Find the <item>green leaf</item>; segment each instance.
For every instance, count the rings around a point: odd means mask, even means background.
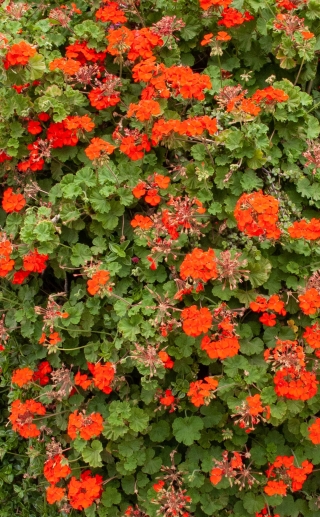
[[[258,495],[251,492],[247,493],[246,493],[243,499],[243,505],[246,510],[250,513],[254,514],[254,512],[258,512],[260,511],[264,508],[265,504],[265,500],[263,496],[262,495]]]
[[[142,469],[142,472],[152,475],[160,472],[161,467],[162,463],[162,458],[158,456],[154,457],[155,456],[155,452],[153,449],[149,448],[146,452],[146,458],[144,462],[144,465]]]
[[[271,416],[271,417],[275,418],[279,420],[282,420],[285,415],[287,411],[287,407],[286,403],[282,400],[278,400],[276,404],[270,406]]]
[[[161,443],[162,442],[169,437],[170,433],[170,426],[167,421],[163,420],[161,420],[158,422],[153,423],[152,427],[149,433],[149,436],[152,441],[155,442]]]
[[[97,212],[101,214],[107,214],[110,210],[110,205],[105,196],[101,194],[99,190],[94,190],[89,194],[89,199],[93,209]]]
[[[205,147],[204,144],[195,144],[197,145],[193,145],[190,151],[193,158],[197,161],[201,162],[205,160],[207,152]]]
[[[272,267],[271,263],[268,259],[261,257],[260,261],[254,262],[249,262],[247,267],[250,271],[249,275],[249,279],[253,288],[257,287],[264,284],[268,279],[270,275]]]
[[[28,68],[30,71],[30,80],[34,80],[38,79],[42,77],[46,69],[45,61],[43,56],[37,53],[35,55],[30,58],[29,59],[28,64]]]
[[[257,169],[263,166],[267,160],[267,159],[264,155],[261,149],[256,149],[252,158],[248,159],[247,160],[247,164],[250,168],[255,169]],[[263,186],[263,183],[261,179],[256,177],[255,186],[256,189],[261,188],[259,185]]]
[[[273,404],[277,401],[277,396],[273,387],[274,386],[270,386],[263,388],[261,392],[261,399],[263,403],[264,404],[268,405]]]
[[[318,137],[320,133],[320,125],[318,119],[311,115],[307,115],[307,129],[306,138],[309,139],[314,139]]]
[[[72,254],[70,259],[73,266],[78,267],[85,264],[86,262],[91,260],[92,255],[91,250],[88,245],[78,243],[73,246],[72,250]]]
[[[87,446],[82,452],[82,456],[84,461],[94,468],[98,467],[102,467],[103,464],[101,458],[101,453],[103,449],[103,447],[100,441],[98,440],[93,440],[91,444],[91,446]]]
[[[95,175],[93,171],[90,167],[85,167],[77,171],[76,176],[74,179],[74,183],[77,185],[80,184],[84,184],[88,187],[92,187],[96,186],[97,182]]]
[[[264,348],[264,344],[262,340],[257,337],[251,340],[242,340],[240,341],[241,345],[241,352],[245,354],[250,356],[256,354],[258,354],[262,352]]]
[[[242,174],[240,181],[241,185],[245,192],[250,192],[254,190],[258,190],[262,188],[263,186],[263,182],[257,175],[253,170],[248,170]],[[253,168],[257,168],[259,167],[255,167]]]
[[[121,247],[121,246],[115,243],[110,242],[109,245],[109,250],[117,254],[118,256],[123,258],[126,257],[126,253],[125,252]]]
[[[188,446],[193,444],[195,440],[199,440],[201,435],[200,431],[205,427],[201,418],[196,416],[192,416],[190,417],[180,418],[176,418],[173,423],[173,433],[176,439],[179,443],[183,443]]]
[[[101,500],[101,504],[106,507],[109,508],[114,505],[118,505],[121,501],[121,491],[113,487],[107,485],[102,495]]]
[[[148,426],[149,421],[149,417],[142,409],[135,407],[134,406],[131,410],[131,415],[129,419],[129,428],[136,432],[140,432],[145,431]]]

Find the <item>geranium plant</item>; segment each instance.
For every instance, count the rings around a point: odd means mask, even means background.
[[[0,199],[0,365],[1,369],[0,486],[1,516],[174,517],[320,517],[320,408],[320,216],[320,85],[318,69],[320,49],[319,0],[108,0],[68,3],[15,2],[6,0],[0,5]]]

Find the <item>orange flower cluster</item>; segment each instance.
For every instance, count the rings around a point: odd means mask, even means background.
[[[281,301],[278,295],[272,295],[268,300],[265,297],[258,295],[255,301],[251,302],[249,306],[252,311],[258,313],[263,312],[262,316],[259,319],[260,322],[267,326],[276,326],[276,315],[273,313],[268,313],[264,311],[273,311],[278,314],[284,316],[286,315],[285,305],[283,301]]]
[[[320,238],[320,220],[313,218],[308,223],[304,218],[303,220],[294,222],[292,226],[288,228],[288,232],[291,238],[298,239],[302,238],[306,240],[316,240]]]
[[[192,117],[188,118],[183,121],[172,119],[166,120],[164,119],[160,119],[153,124],[151,139],[153,145],[157,145],[161,141],[165,141],[169,142],[172,139],[174,132],[182,136],[192,137],[201,136],[206,130],[211,136],[218,132],[217,119],[206,116]]]
[[[119,128],[116,128],[112,135],[113,139],[120,145],[119,148],[121,152],[128,156],[131,160],[135,161],[143,158],[145,153],[151,150],[151,145],[147,135],[142,133],[137,130],[124,129],[124,136],[119,132]]]
[[[89,146],[85,149],[85,153],[89,159],[93,160],[101,158],[103,156],[111,154],[114,150],[116,146],[114,146],[108,142],[100,138],[96,137],[91,139]]]
[[[153,226],[153,222],[151,218],[147,216],[143,216],[139,214],[138,213],[130,223],[133,228],[140,228],[143,230],[148,230]]]
[[[200,6],[203,10],[207,10],[212,7],[220,7],[227,8],[232,2],[232,0],[199,0],[200,2]]]
[[[5,70],[12,66],[16,66],[19,65],[23,66],[28,64],[30,58],[36,54],[36,49],[28,43],[24,41],[20,42],[12,45],[6,55],[4,60],[4,64]]]
[[[38,134],[42,132],[42,128],[40,122],[38,121],[30,120],[29,122],[28,120],[27,130],[29,133],[34,135]]]
[[[246,113],[256,117],[260,113],[262,108],[264,109],[268,106],[273,106],[277,103],[283,102],[289,98],[287,94],[282,90],[273,88],[272,86],[266,88],[262,90],[257,90],[251,98],[244,98],[248,90],[243,90],[241,86],[240,85],[233,87],[226,86],[221,90],[220,94],[215,97],[221,107],[225,106],[227,113],[232,113],[239,114]]]
[[[318,323],[313,324],[315,325],[305,327],[305,331],[302,337],[303,337],[309,346],[316,350],[316,355],[319,356],[320,352],[320,327]]]
[[[66,58],[60,57],[62,58],[55,58],[51,63],[50,61],[49,67],[50,71],[53,71],[57,69],[61,70],[66,75],[70,75],[70,76],[74,75],[78,72],[81,67],[81,62],[73,59]]]
[[[77,130],[89,132],[93,130],[95,126],[95,124],[92,120],[88,115],[83,115],[85,116],[70,116],[65,119],[65,125],[68,130],[73,131],[77,131]]]
[[[49,257],[47,254],[39,254],[37,249],[34,249],[34,251],[30,251],[28,254],[23,257],[23,266],[24,270],[28,272],[41,273],[44,271],[47,265],[46,263]]]
[[[22,437],[27,438],[32,438],[40,436],[40,432],[36,425],[32,422],[35,415],[45,416],[46,410],[44,406],[39,402],[37,402],[32,399],[27,400],[23,403],[19,398],[12,403],[11,408],[11,413],[9,419],[12,425],[13,430],[18,432]]]
[[[38,366],[33,375],[33,379],[32,379],[34,382],[39,381],[40,385],[43,386],[47,385],[49,383],[49,379],[48,374],[52,372],[52,368],[48,361],[42,361]]]
[[[66,58],[70,59],[74,59],[82,64],[80,65],[85,65],[89,61],[95,63],[99,61],[104,61],[106,57],[106,52],[98,52],[93,48],[89,48],[87,42],[82,42],[76,41],[76,42],[66,47]]]
[[[277,495],[286,496],[287,494],[287,488],[288,488],[285,482],[281,480],[279,481],[268,481],[266,486],[264,487],[264,491],[268,496]]]
[[[301,368],[305,368],[306,364],[305,359],[305,354],[303,348],[299,346],[297,341],[293,341],[287,340],[285,341],[277,340],[275,349],[269,349],[265,350],[264,354],[264,358],[267,362],[271,362],[274,370],[284,367],[290,366],[296,368],[298,372]]]
[[[167,369],[172,369],[174,365],[174,362],[170,356],[164,351],[160,351],[159,353],[158,351],[158,356],[163,363],[163,366]]]
[[[223,31],[219,31],[215,37],[213,38],[217,41],[221,41],[224,42],[228,41],[232,39],[230,35],[227,32]],[[204,46],[211,43],[212,41],[213,35],[214,37],[213,33],[208,33],[210,34],[206,34],[200,44],[202,45],[200,46]]]
[[[107,37],[108,43],[107,52],[114,56],[121,55],[127,52],[127,56],[130,61],[134,61],[140,57],[143,59],[147,59],[153,57],[153,49],[157,46],[163,46],[163,41],[161,37],[150,30],[150,28],[145,28],[138,30],[132,30],[132,31],[125,27],[121,27],[118,29],[113,29],[108,31]]]
[[[247,11],[246,10],[243,14],[239,11],[233,8],[227,7],[229,8],[225,8],[222,12],[222,19],[218,21],[218,25],[223,26],[229,28],[241,25],[245,22],[248,21],[254,20],[254,17]]]
[[[66,478],[71,472],[70,468],[65,457],[61,454],[57,454],[52,458],[51,458],[45,462],[44,466],[44,470],[43,472],[44,476],[50,484],[56,484],[62,479]]]
[[[108,362],[103,365],[100,363],[92,364],[94,363],[87,363],[89,370],[93,376],[93,382],[94,386],[102,391],[107,394],[109,394],[112,392],[112,388],[110,386],[114,378],[115,374],[115,367],[112,362]]]
[[[229,481],[231,486],[235,482],[240,489],[245,488],[246,482],[249,486],[250,489],[256,480],[252,475],[250,471],[250,467],[246,467],[243,461],[245,454],[236,452],[231,453],[234,454],[229,461],[228,456],[228,451],[224,451],[222,454],[222,461],[214,460],[216,466],[211,471],[210,476],[210,480],[213,485],[217,485],[221,480],[223,476],[227,477]]]
[[[33,370],[27,367],[23,368],[21,368],[14,371],[11,378],[11,382],[18,385],[20,387],[24,386],[24,385],[29,383],[33,378],[34,374]]]
[[[16,285],[21,285],[25,279],[29,276],[30,273],[27,271],[20,270],[15,272],[13,278],[12,283]]]
[[[94,273],[93,272],[92,278],[87,281],[87,287],[88,293],[92,295],[93,296],[97,294],[102,295],[104,295],[106,291],[111,291],[112,289],[113,288],[107,286],[108,283],[110,279],[110,273],[106,270],[99,270]]]
[[[25,173],[30,171],[34,172],[43,169],[45,163],[43,158],[40,155],[40,140],[27,145],[27,149],[30,151],[28,159],[21,162],[17,165],[18,170]],[[51,144],[48,143],[48,149]]]
[[[103,429],[103,419],[100,413],[93,413],[87,416],[82,413],[78,413],[78,409],[73,412],[69,416],[67,432],[71,439],[76,439],[78,435],[83,439],[88,440],[94,437],[98,437],[101,433]]]
[[[267,478],[281,477],[280,481],[273,481],[269,480],[263,491],[268,495],[286,495],[286,491],[288,488],[293,492],[301,490],[303,485],[306,480],[308,475],[313,471],[313,464],[307,460],[306,460],[301,463],[301,467],[296,467],[294,464],[295,460],[294,456],[277,456],[273,463],[266,472]]]
[[[191,253],[187,254],[182,263],[180,267],[180,275],[183,280],[185,280],[190,277],[194,280],[201,280],[206,283],[208,280],[217,278],[218,274],[217,269],[215,253],[210,247],[208,251],[204,251],[198,248],[194,248]]]
[[[88,368],[93,377],[94,378],[90,379],[87,374],[82,374],[79,372],[76,374],[74,380],[76,385],[80,386],[82,389],[87,390],[92,384],[96,387],[104,392],[104,393],[109,394],[112,392],[112,388],[110,386],[114,378],[115,372],[115,368],[113,364],[108,361],[104,366],[100,363],[92,364],[94,363],[88,363]]]
[[[309,433],[309,438],[312,442],[312,443],[316,445],[320,444],[320,418],[317,418],[314,422],[314,423],[310,425],[308,429]]]
[[[126,23],[127,19],[123,11],[119,7],[118,3],[111,1],[107,1],[105,6],[99,9],[95,14],[96,18],[102,22],[106,23],[107,22],[111,22],[114,24]]]
[[[172,392],[172,390],[168,389],[169,390],[165,390],[164,395],[162,395],[159,399],[159,401],[161,405],[166,407],[170,407],[170,409],[169,413],[170,413],[174,412],[177,406],[176,407],[175,401],[176,401],[175,397]]]
[[[244,193],[237,202],[234,214],[239,230],[245,232],[249,237],[258,236],[263,236],[269,239],[278,239],[282,233],[277,226],[278,218],[279,203],[273,196],[265,195],[261,190],[259,191],[248,194]]]
[[[277,4],[278,7],[284,9],[289,10],[293,10],[298,8],[301,7],[309,1],[307,0],[276,0]]]
[[[39,340],[39,344],[41,344],[45,346],[47,345],[50,347],[54,347],[59,344],[62,340],[59,333],[58,332],[54,332],[50,333],[48,337],[47,337],[45,333],[43,332]]]
[[[304,19],[294,15],[280,13],[282,14],[277,14],[276,18],[273,23],[273,28],[280,31],[284,31],[286,35],[291,36],[291,40],[295,41],[295,33],[299,33],[305,41],[313,38],[314,34],[309,31],[308,27],[304,25]]]
[[[46,490],[46,497],[47,501],[49,504],[53,504],[62,500],[65,494],[65,489],[60,487],[58,487],[55,485],[50,485]]]
[[[248,433],[254,430],[256,425],[261,421],[267,421],[270,417],[270,407],[262,405],[260,394],[255,395],[246,397],[245,401],[242,402],[240,406],[236,406],[236,413],[231,416],[236,417],[235,424],[239,425],[240,428],[245,429],[247,433]],[[265,418],[262,416],[265,412]]]
[[[13,250],[13,247],[10,241],[6,239],[6,235],[0,233],[0,277],[4,277],[13,269],[15,262],[15,261],[10,258],[10,256]]]
[[[239,341],[234,331],[234,325],[231,321],[231,317],[227,316],[218,324],[218,332],[213,336],[204,336],[201,342],[201,349],[205,351],[211,359],[218,359],[223,360],[228,357],[232,357],[238,354],[240,347]],[[212,340],[212,337],[217,338],[217,340]]]
[[[92,106],[99,110],[106,109],[106,108],[114,106],[120,102],[120,93],[114,91],[108,94],[108,90],[103,87],[99,87],[90,91],[88,97],[90,101],[91,106]]]
[[[288,94],[283,91],[284,90],[274,88],[272,85],[261,90],[258,90],[252,95],[251,100],[254,102],[266,105],[268,106],[287,101],[289,98]]]
[[[160,196],[158,194],[158,188],[165,190],[170,184],[170,177],[166,176],[156,173],[154,173],[154,176],[150,178],[149,184],[144,181],[141,181],[133,188],[132,192],[134,196],[138,199],[144,196],[144,201],[153,206],[155,206],[159,204],[161,200]]]
[[[3,162],[12,160],[12,157],[8,155],[2,150],[0,150],[0,163],[4,163]]]
[[[198,221],[198,216],[204,214],[206,210],[198,199],[195,198],[191,199],[186,196],[185,198],[178,196],[180,197],[171,197],[167,204],[170,208],[171,206],[173,210],[166,209],[162,211],[161,218],[162,228],[169,234],[171,239],[174,240],[178,239],[179,235],[179,231],[182,233],[190,232],[190,234],[194,233],[199,234],[199,227],[204,227],[205,225]]]
[[[22,194],[16,194],[14,193],[12,188],[8,188],[4,191],[2,201],[2,206],[3,210],[7,213],[18,212],[25,206],[26,202],[26,201]]]
[[[193,305],[182,310],[181,314],[181,318],[183,322],[182,327],[184,332],[188,335],[194,337],[200,336],[202,333],[206,333],[212,325],[212,315],[208,308],[204,307],[200,309]]]
[[[133,67],[133,78],[135,82],[143,81],[148,84],[141,94],[142,99],[148,99],[156,97],[167,98],[180,95],[185,99],[189,99],[194,98],[201,101],[205,98],[204,89],[211,89],[212,85],[209,76],[193,72],[192,68],[185,66],[172,66],[166,69],[165,64],[155,65],[155,58],[151,57],[143,61]]]
[[[310,288],[305,291],[303,295],[299,295],[298,298],[299,302],[299,306],[304,314],[309,315],[315,314],[318,310],[320,307],[320,293],[314,288]]]
[[[80,480],[78,480],[74,477],[71,478],[68,488],[68,499],[70,504],[74,509],[78,510],[82,510],[91,506],[96,499],[100,498],[102,491],[102,484],[103,478],[99,475],[92,476],[90,471],[86,470],[80,474]]]
[[[151,100],[142,100],[136,104],[130,104],[127,114],[127,117],[136,117],[140,121],[144,122],[150,120],[151,117],[155,117],[161,114],[161,109],[160,105],[157,101]]]
[[[194,406],[199,407],[202,405],[208,405],[214,396],[214,393],[218,385],[218,381],[211,377],[205,377],[204,380],[200,380],[190,383],[189,390],[187,394],[190,398],[191,401]]]
[[[276,394],[292,400],[301,400],[303,401],[308,400],[317,394],[317,386],[319,383],[316,378],[315,374],[304,369],[297,370],[295,367],[289,366],[290,367],[285,367],[277,371],[274,378],[275,390]]]
[[[47,132],[47,137],[50,143],[53,148],[60,148],[66,146],[76,146],[78,142],[78,137],[76,132],[72,131],[67,128],[67,118],[61,122],[57,123],[50,123]]]

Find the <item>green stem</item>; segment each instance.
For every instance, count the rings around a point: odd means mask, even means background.
[[[308,114],[314,110],[319,106],[320,106],[320,102],[319,102],[313,106],[308,112],[307,110],[307,114]]]
[[[304,63],[304,59],[303,57],[298,73],[296,79],[295,78],[294,86],[296,86],[300,76]]]

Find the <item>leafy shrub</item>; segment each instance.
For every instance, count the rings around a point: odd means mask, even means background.
[[[318,0],[111,0],[45,5],[41,2],[17,3],[6,0],[0,5],[1,115],[0,123],[1,203],[0,275],[1,279],[1,455],[0,480],[1,516],[34,517],[64,515],[151,517],[159,516],[320,517],[319,480],[320,449],[319,386],[320,329],[319,217],[320,199],[320,102],[318,68],[320,41]]]

